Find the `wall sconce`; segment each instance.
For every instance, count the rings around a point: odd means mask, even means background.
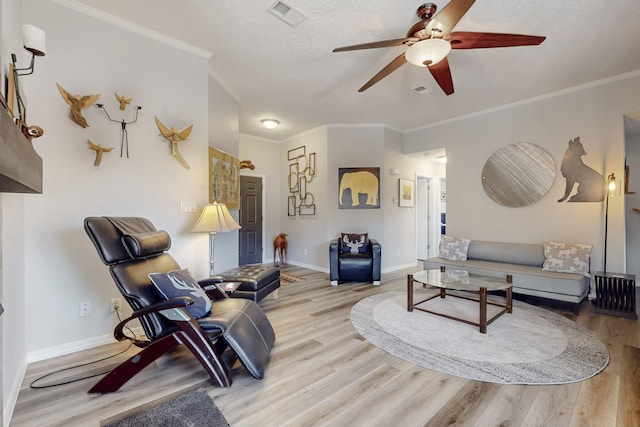
[[[262,120],[261,121],[262,125],[267,129],[274,129],[278,127],[280,123],[278,120],[272,119],[264,119]]]
[[[37,27],[30,25],[23,25],[23,47],[32,54],[30,65],[24,68],[18,68],[16,65],[17,59],[16,54],[12,53],[11,55],[13,68],[13,79],[15,87],[15,93],[18,110],[18,117],[21,124],[24,124],[24,105],[21,96],[21,92],[19,86],[19,81],[18,76],[23,76],[32,74],[34,71],[35,56],[45,56],[45,32]]]
[[[34,71],[35,56],[45,56],[45,32],[37,27],[30,25],[23,25],[23,45],[26,50],[32,53],[32,56],[30,66],[25,68],[17,68],[16,63],[17,59],[15,54],[12,53],[12,60],[14,67],[14,72],[16,76],[31,75]]]
[[[393,168],[389,170],[390,175],[399,175],[399,169],[395,168]]]

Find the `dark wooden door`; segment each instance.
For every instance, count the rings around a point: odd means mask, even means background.
[[[241,228],[239,231],[239,264],[242,265],[262,262],[262,178],[253,176],[240,176],[240,210],[239,215]]]

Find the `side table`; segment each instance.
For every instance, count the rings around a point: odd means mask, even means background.
[[[596,294],[596,298],[595,302],[596,306],[595,311],[599,313],[624,317],[637,320],[636,302],[635,275],[604,272],[594,272]]]

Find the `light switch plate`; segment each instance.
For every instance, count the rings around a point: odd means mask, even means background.
[[[181,201],[180,204],[180,211],[183,212],[195,212],[196,210],[196,202],[190,201]]]

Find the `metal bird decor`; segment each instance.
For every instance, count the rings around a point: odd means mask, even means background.
[[[156,123],[163,137],[169,141],[171,145],[171,155],[186,169],[190,169],[190,167],[183,157],[181,155],[178,150],[178,143],[186,140],[189,136],[193,126],[193,124],[189,126],[182,131],[178,132],[175,127],[170,129],[166,126],[156,117],[155,118]]]
[[[87,140],[90,149],[96,151],[96,155],[94,163],[94,166],[99,166],[101,162],[103,153],[107,152],[107,153],[112,151],[114,147],[106,148],[104,147],[100,144],[96,144],[91,141],[91,140]]]
[[[70,105],[70,118],[81,127],[85,128],[89,126],[82,114],[82,109],[86,108],[96,102],[100,96],[100,94],[80,96],[81,95],[72,95],[57,83],[56,84],[59,91],[66,103]]]
[[[127,105],[131,103],[132,99],[133,98],[127,98],[123,96],[121,96],[116,93],[115,92],[115,96],[117,100],[119,103],[119,108],[122,112],[123,111],[126,109]]]

